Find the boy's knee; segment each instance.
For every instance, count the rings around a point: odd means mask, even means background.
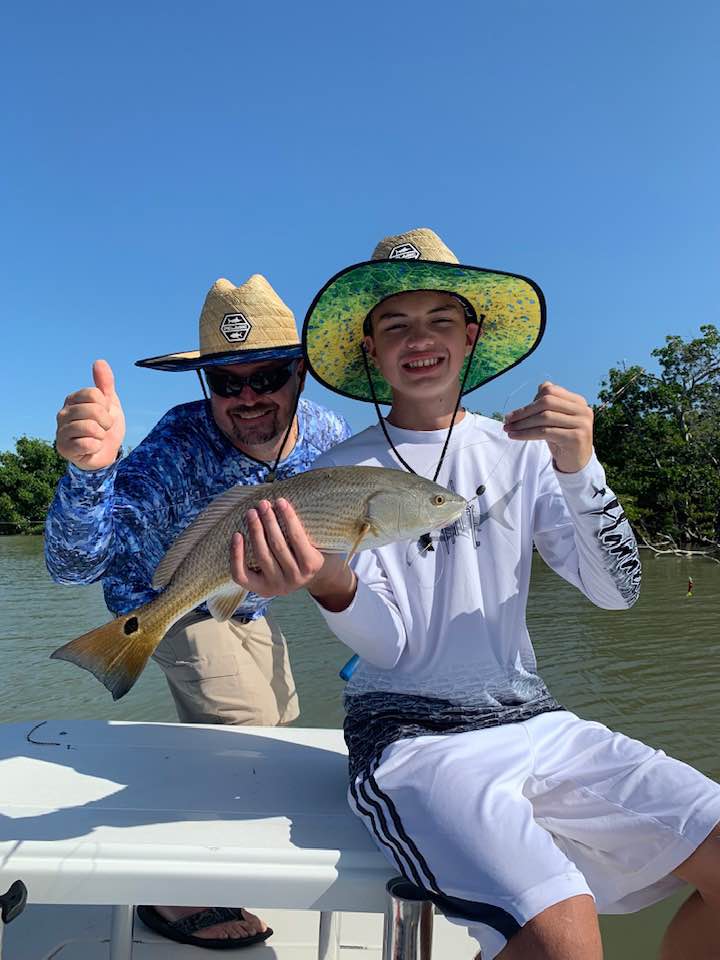
[[[705,901],[720,910],[720,824],[716,824],[704,841],[697,848],[691,856],[678,867],[674,872],[679,878],[696,887]]]
[[[602,946],[594,900],[588,895],[579,895],[560,902],[546,909],[526,923],[499,954],[497,960],[602,960]]]

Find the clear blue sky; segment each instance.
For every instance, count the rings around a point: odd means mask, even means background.
[[[471,407],[489,412],[526,403],[544,377],[594,398],[601,378],[618,362],[647,364],[667,333],[693,336],[702,322],[720,323],[720,186],[720,6],[714,2],[484,2],[222,2],[8,2],[0,13],[0,82],[3,93],[0,195],[0,301],[4,351],[0,391],[0,450],[22,434],[53,438],[55,413],[67,392],[89,383],[91,360],[103,355],[114,368],[128,420],[128,443],[135,445],[169,406],[199,396],[195,376],[140,370],[132,362],[140,357],[196,347],[198,314],[208,287],[222,275],[240,284],[253,272],[264,273],[301,320],[314,293],[334,271],[367,257],[380,237],[420,225],[438,231],[463,262],[526,274],[542,285],[548,301],[548,333],[530,360],[471,397]],[[372,407],[342,401],[311,383],[308,396],[337,406],[357,429],[373,419]]]

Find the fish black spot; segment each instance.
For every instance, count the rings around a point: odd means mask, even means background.
[[[124,633],[128,636],[138,631],[139,625],[137,617],[133,616],[127,620],[123,627]]]

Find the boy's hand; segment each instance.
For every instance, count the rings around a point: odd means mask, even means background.
[[[545,380],[540,386],[533,402],[507,415],[503,428],[511,439],[524,440],[544,440],[548,443],[556,468],[562,472],[573,473],[582,469],[589,461],[593,448],[593,412],[583,397]]]
[[[249,510],[246,517],[254,561],[259,570],[248,568],[245,562],[245,546],[242,534],[234,533],[231,546],[231,572],[234,580],[240,585],[260,596],[267,597],[286,595],[304,587],[310,588],[316,581],[325,587],[329,586],[344,565],[343,557],[324,556],[310,541],[292,505],[283,498],[279,498],[274,507],[266,500],[261,501],[256,509]],[[282,530],[275,514],[276,509],[281,515],[287,531],[287,536]]]

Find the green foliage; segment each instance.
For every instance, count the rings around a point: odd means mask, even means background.
[[[466,408],[469,413],[481,415],[486,416],[497,421],[504,422],[504,415],[502,412],[496,411],[488,414],[480,410],[473,410]]]
[[[660,365],[660,377],[649,373],[641,366],[610,370],[600,392],[595,421],[595,442],[598,455],[606,468],[609,483],[621,500],[629,518],[652,537],[669,536],[682,545],[720,541],[720,332],[713,324],[701,326],[701,336],[687,342],[677,336],[668,336],[664,346],[651,352]]]
[[[16,441],[16,452],[0,452],[0,534],[35,533],[41,532],[43,523],[57,483],[67,467],[66,461],[58,455],[53,444],[40,439],[23,436]]]

